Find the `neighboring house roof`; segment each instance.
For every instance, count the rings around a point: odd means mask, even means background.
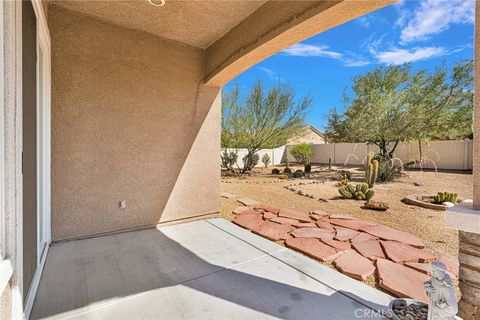
[[[324,138],[324,133],[322,132],[314,126],[312,125],[307,125],[309,126],[305,126],[307,127],[314,132],[323,138]]]
[[[303,129],[297,136],[292,138],[288,140],[287,144],[309,143],[324,143],[324,133],[322,132],[314,126],[312,125],[306,125]],[[312,140],[312,132],[314,136]]]

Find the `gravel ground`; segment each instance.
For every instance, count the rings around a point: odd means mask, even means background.
[[[443,211],[437,211],[404,204],[400,201],[408,194],[435,194],[441,191],[445,191],[458,193],[461,199],[472,198],[473,194],[472,185],[472,173],[452,172],[414,171],[409,171],[397,181],[392,183],[378,184],[374,187],[375,193],[374,200],[383,201],[390,203],[390,209],[385,212],[381,212],[362,209],[363,201],[337,199],[338,193],[335,180],[338,175],[335,168],[329,172],[326,167],[313,166],[312,171],[316,177],[309,179],[291,179],[287,181],[275,182],[279,177],[270,174],[272,166],[267,169],[255,170],[252,176],[244,177],[222,177],[222,191],[232,193],[237,196],[229,200],[222,198],[221,215],[230,221],[233,217],[232,211],[240,204],[235,200],[242,197],[249,197],[262,203],[276,207],[284,207],[307,211],[319,209],[332,213],[341,213],[380,223],[401,230],[409,232],[424,240],[426,246],[426,250],[436,255],[454,258],[458,256],[458,238],[457,231],[446,228],[443,217]],[[307,193],[312,193],[316,196],[315,200],[304,197],[284,188],[285,185],[297,185],[301,182],[315,181],[324,180],[325,183],[301,185],[297,187]],[[356,168],[347,168],[353,172],[353,182],[361,182],[364,173]],[[329,202],[318,201],[319,197],[330,199]],[[423,186],[414,186],[415,182],[421,183]],[[295,170],[301,167],[291,167]]]

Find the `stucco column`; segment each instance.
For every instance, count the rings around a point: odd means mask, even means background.
[[[459,230],[459,260],[460,264],[459,277],[459,285],[462,297],[459,303],[459,316],[465,320],[480,319],[480,229],[476,233]],[[480,49],[477,48],[480,46],[480,5],[476,1],[475,34],[475,60],[474,77],[475,81],[474,104],[474,124],[473,155],[473,208],[480,211]]]
[[[475,66],[474,77],[475,81],[474,104],[474,123],[473,156],[473,191],[474,209],[480,210],[480,48],[479,50],[480,42],[480,3],[476,1],[475,33],[475,43],[474,47],[475,61],[474,59]]]

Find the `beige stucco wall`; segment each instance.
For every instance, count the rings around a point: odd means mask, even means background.
[[[473,182],[474,194],[474,207],[480,210],[480,48],[480,5],[477,1],[476,6],[475,31],[475,86],[474,119],[474,141],[473,164],[474,168],[473,172],[474,176]]]
[[[153,225],[158,223],[218,212],[219,208],[220,176],[218,157],[220,146],[220,97],[218,88],[202,86],[201,81],[204,76],[204,54],[202,50],[157,37],[143,32],[126,29],[50,5],[49,10],[49,25],[52,42],[52,236],[54,241],[64,239]],[[120,199],[126,199],[126,209],[119,209]]]

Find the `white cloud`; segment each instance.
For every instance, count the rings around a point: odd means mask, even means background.
[[[475,0],[424,0],[416,11],[411,14],[402,11],[402,13],[397,21],[397,25],[402,27],[400,38],[401,42],[405,44],[410,42],[426,40],[432,35],[440,33],[448,29],[451,24],[474,24],[474,18]]]
[[[344,65],[348,67],[360,67],[365,66],[370,64],[370,61],[363,59],[345,59],[344,61]]]
[[[381,63],[385,63],[402,64],[406,62],[413,62],[415,61],[424,60],[435,57],[449,54],[449,51],[442,47],[419,47],[415,48],[409,49],[394,48],[388,51],[371,52],[377,59]]]
[[[324,57],[336,59],[340,59],[343,55],[341,53],[329,50],[328,51],[329,47],[324,45],[314,45],[298,43],[282,51],[283,54],[292,56],[307,57]]]
[[[258,67],[258,69],[262,71],[267,74],[267,75],[271,77],[275,77],[277,74],[272,69],[264,67]]]
[[[258,66],[257,68],[266,74],[270,80],[280,82],[285,82],[285,81],[278,73],[271,69],[270,68]]]
[[[331,50],[328,46],[322,45],[318,45],[304,44],[300,43],[293,46],[282,51],[282,54],[291,56],[302,57],[321,57],[328,58],[340,61],[346,66],[353,67],[357,67],[364,66],[370,64],[369,61],[353,53],[349,52],[342,53]]]
[[[355,21],[357,24],[363,27],[368,29],[370,26],[370,22],[368,18],[364,16],[357,18]]]

